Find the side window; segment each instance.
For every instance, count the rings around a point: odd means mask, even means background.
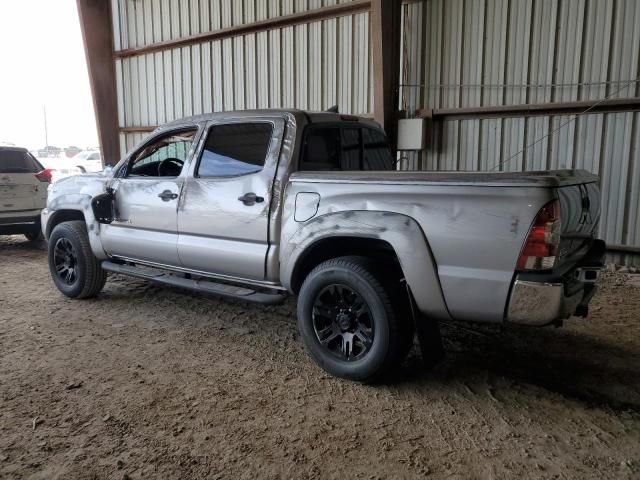
[[[196,173],[196,177],[230,177],[260,172],[264,166],[272,136],[272,124],[263,122],[255,123],[244,123],[217,125],[210,128],[208,134]]]
[[[340,170],[340,129],[336,127],[331,127],[327,128],[314,128],[306,135],[304,152],[301,165],[299,170],[314,171]]]
[[[364,155],[363,164],[363,170],[392,170],[394,167],[393,157],[386,137],[382,132],[369,128],[362,128],[364,149],[363,150]]]
[[[361,170],[361,143],[360,136],[361,128],[341,128],[341,170]]]
[[[300,171],[340,170],[344,171],[373,170],[392,170],[394,165],[393,159],[387,139],[383,132],[364,126],[350,127],[327,126],[329,127],[315,127],[307,133],[300,167]]]
[[[93,153],[88,156],[87,160],[100,160],[100,154],[98,153]]]
[[[190,129],[177,132],[173,132],[166,135],[155,140],[134,155],[130,161],[127,176],[136,177],[174,177],[180,175],[181,171],[189,153],[197,129]]]

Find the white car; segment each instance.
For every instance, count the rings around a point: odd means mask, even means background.
[[[51,182],[54,183],[59,180],[66,177],[86,173],[86,171],[77,166],[77,162],[75,162],[73,158],[60,157],[58,158],[43,158],[39,161],[51,172]]]
[[[51,181],[51,172],[40,164],[33,155],[23,148],[15,147],[0,146],[0,235],[24,234],[30,242],[42,239],[42,234],[40,226],[40,212],[46,206],[47,189]]]
[[[91,172],[98,172],[103,170],[102,160],[100,151],[96,150],[86,150],[79,153],[72,157],[71,159],[79,169],[83,170],[83,173]]]

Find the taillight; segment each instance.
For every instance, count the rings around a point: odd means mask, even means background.
[[[557,199],[548,203],[540,209],[529,232],[519,257],[517,264],[517,270],[539,270],[552,269],[555,264],[560,242],[561,227],[560,212],[560,204]]]
[[[44,182],[49,182],[49,184],[52,180],[52,175],[53,169],[51,169],[47,168],[35,174],[35,176],[39,181]]]

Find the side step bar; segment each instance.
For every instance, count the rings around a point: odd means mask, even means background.
[[[278,293],[269,293],[259,292],[245,287],[219,283],[202,278],[198,279],[185,278],[154,268],[119,264],[109,261],[102,261],[102,268],[107,271],[130,276],[161,284],[217,295],[222,297],[231,298],[257,303],[269,305],[282,304],[286,298],[286,294]]]

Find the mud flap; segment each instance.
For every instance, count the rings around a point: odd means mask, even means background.
[[[92,199],[91,204],[94,216],[97,221],[102,224],[111,224],[115,217],[115,191],[111,188],[107,188],[106,193],[96,196]]]
[[[435,320],[430,319],[425,317],[418,309],[409,286],[405,284],[407,289],[407,293],[410,300],[412,318],[414,323],[415,329],[418,339],[423,360],[425,366],[430,368],[438,364],[445,358],[445,353],[441,336],[439,323]]]

